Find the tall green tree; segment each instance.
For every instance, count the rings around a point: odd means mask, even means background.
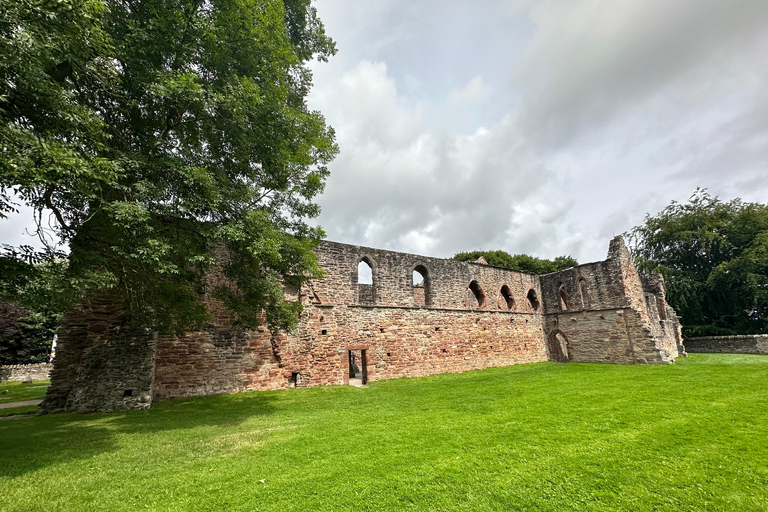
[[[207,291],[224,302],[241,325],[254,326],[263,310],[273,330],[294,326],[300,305],[283,300],[281,282],[296,283],[321,273],[312,250],[324,233],[306,222],[320,212],[313,198],[322,191],[328,172],[326,166],[338,152],[333,132],[320,113],[307,108],[306,97],[312,84],[307,62],[315,57],[326,60],[336,49],[308,0],[0,0],[0,215],[15,209],[14,201],[33,207],[43,239],[50,214],[55,235],[69,247],[66,288],[71,300],[108,288],[123,300],[132,320],[169,332],[202,326],[210,318],[200,296]],[[215,264],[224,279],[210,280],[210,270]]]
[[[743,202],[739,198],[724,203],[703,189],[697,189],[686,204],[674,202],[654,216],[647,215],[644,224],[635,228],[629,234],[630,244],[640,270],[646,272],[660,272],[667,282],[667,299],[682,318],[684,333],[688,336],[768,333],[768,205]]]
[[[453,256],[453,259],[459,261],[475,261],[482,256],[490,266],[491,265],[509,269],[528,272],[536,274],[545,274],[577,266],[578,262],[570,256],[559,256],[552,260],[544,259],[524,254],[517,254],[513,256],[506,252],[501,250],[493,251],[482,251],[460,252]]]

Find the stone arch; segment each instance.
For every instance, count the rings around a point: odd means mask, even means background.
[[[414,302],[414,305],[421,306],[432,306],[431,289],[431,277],[429,272],[425,266],[421,264],[414,266],[412,273],[412,290]],[[420,277],[420,281],[416,280]]]
[[[549,334],[548,339],[548,344],[549,360],[559,362],[568,362],[573,361],[572,348],[570,343],[564,333],[560,330],[556,329]]]
[[[540,304],[535,290],[531,288],[527,294],[527,299],[530,307],[532,311],[539,311]]]
[[[581,276],[578,281],[580,295],[582,307],[584,309],[589,309],[589,293],[588,286],[586,280]]]
[[[504,284],[500,290],[500,294],[503,300],[503,301],[500,305],[500,307],[504,305],[506,306],[506,309],[510,310],[514,309],[515,305],[514,297],[513,296],[508,285]]]
[[[357,288],[357,293],[358,303],[363,304],[374,304],[376,301],[376,275],[374,262],[369,256],[363,256],[358,262],[355,274],[355,280]]]
[[[469,285],[468,288],[473,294],[476,301],[477,301],[478,307],[482,308],[485,307],[485,295],[480,285],[476,280],[472,280]]]

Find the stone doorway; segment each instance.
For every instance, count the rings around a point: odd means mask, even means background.
[[[348,376],[350,385],[358,386],[362,386],[366,385],[368,381],[367,370],[367,349],[350,349],[347,351],[348,355]]]
[[[549,360],[559,362],[568,362],[573,361],[572,349],[570,343],[565,335],[559,330],[554,330],[549,336],[548,340]]]

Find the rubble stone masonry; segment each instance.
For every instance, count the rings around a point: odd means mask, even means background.
[[[665,364],[684,354],[676,313],[664,302],[664,282],[657,277],[640,278],[621,238],[612,240],[607,260],[541,276],[493,267],[483,263],[467,263],[324,241],[315,251],[326,276],[285,292],[288,298],[301,301],[303,308],[296,332],[274,335],[265,329],[237,330],[229,328],[226,314],[211,303],[216,320],[207,330],[176,337],[128,329],[120,322],[120,310],[104,296],[85,303],[67,314],[59,338],[51,388],[41,407],[43,411],[76,410],[84,411],[147,408],[153,400],[233,392],[349,383],[350,353],[354,352],[368,381],[419,376],[550,360],[639,364]],[[358,266],[370,266],[371,282],[359,282]],[[424,281],[414,285],[414,272]]]
[[[734,353],[757,354],[768,354],[768,334],[759,334],[757,335],[744,335],[703,337],[686,338],[686,345],[691,353]]]
[[[49,375],[53,365],[49,363],[32,363],[34,364],[10,365],[6,365],[0,366],[0,382],[9,381],[25,382],[28,381],[44,381],[49,379]]]

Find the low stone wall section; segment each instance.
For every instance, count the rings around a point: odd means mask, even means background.
[[[685,344],[686,350],[691,353],[735,353],[758,354],[768,354],[768,334],[760,334],[756,335],[722,336],[685,338]]]
[[[51,363],[35,363],[37,364],[15,365],[0,366],[0,382],[11,381],[21,382],[34,381],[42,381],[49,380],[50,373],[53,367]]]

